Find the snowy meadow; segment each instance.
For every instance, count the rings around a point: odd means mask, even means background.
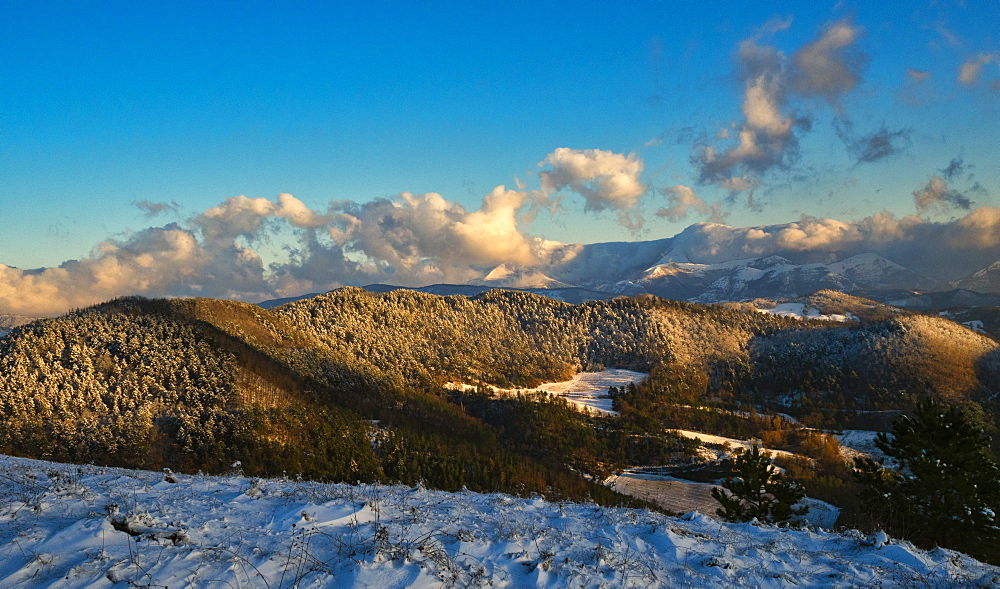
[[[542,497],[520,498],[500,494],[450,493],[403,486],[327,484],[287,478],[268,480],[240,476],[199,476],[52,463],[4,456],[0,460],[0,587],[261,587],[569,587],[896,586],[997,586],[1000,570],[949,550],[924,551],[883,536],[724,523],[695,512],[676,518],[644,510],[549,502]]]

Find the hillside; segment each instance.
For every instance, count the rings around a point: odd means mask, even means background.
[[[348,421],[361,438],[375,419],[383,427],[424,432],[436,420],[461,423],[472,440],[496,440],[491,428],[448,401],[440,386],[450,381],[520,387],[567,379],[578,371],[613,367],[652,372],[641,401],[625,399],[626,405],[670,402],[775,405],[802,417],[820,410],[901,410],[915,397],[930,395],[958,403],[976,403],[995,422],[999,356],[996,342],[943,318],[893,313],[868,301],[826,291],[804,301],[816,309],[853,314],[860,320],[838,325],[773,316],[748,305],[703,306],[645,296],[570,304],[523,292],[491,291],[475,297],[434,295],[402,290],[378,294],[349,287],[267,310],[253,305],[207,299],[165,300],[123,299],[25,327],[0,341],[0,416],[8,427],[0,442],[9,450],[76,461],[102,460],[134,466],[166,464],[218,468],[231,458],[219,449],[238,442],[233,436],[250,435],[257,444],[277,444],[297,436],[291,415],[314,409],[332,412],[328,419]],[[369,452],[359,448],[355,467],[337,476],[380,478]],[[268,441],[232,420],[272,430]]]
[[[0,583],[4,586],[103,587],[118,586],[165,587],[225,585],[231,587],[606,587],[768,587],[840,585],[894,587],[933,586],[994,587],[1000,580],[1000,569],[948,550],[924,551],[881,534],[833,533],[748,524],[723,524],[695,512],[676,519],[645,510],[609,508],[498,494],[448,493],[404,486],[326,484],[286,479],[270,480],[240,476],[209,477],[45,463],[0,456],[0,494],[10,499],[0,505]]]
[[[205,299],[162,301],[134,299],[117,300],[72,314],[32,324],[0,341],[0,448],[9,453],[77,462],[220,472],[235,460],[242,460],[248,473],[279,474],[284,471],[337,480],[425,482],[443,489],[469,488],[526,492],[550,489],[556,494],[619,502],[611,492],[565,471],[558,454],[548,465],[508,450],[496,431],[452,404],[329,347],[281,317],[253,305]],[[585,427],[578,419],[568,427],[577,433]]]

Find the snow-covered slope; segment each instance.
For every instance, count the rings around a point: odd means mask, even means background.
[[[758,298],[783,299],[801,297],[823,290],[863,292],[902,288],[929,288],[937,282],[874,254],[860,254],[837,262],[798,264],[782,256],[737,259],[708,264],[673,260],[681,256],[672,250],[666,257],[657,254],[654,245],[663,246],[661,242],[643,242],[639,244],[620,243],[585,246],[577,251],[566,250],[567,261],[551,267],[528,269],[498,266],[483,278],[467,285],[434,285],[413,289],[442,295],[459,294],[473,296],[492,288],[514,288],[572,302],[648,293],[667,298],[705,303],[749,300]],[[377,293],[400,288],[382,285],[364,287]],[[659,263],[643,265],[653,258],[662,258]],[[263,307],[274,306],[273,302],[264,302]]]
[[[36,318],[19,315],[10,315],[0,314],[0,337],[7,335],[10,331],[19,326],[35,320]]]
[[[664,297],[701,302],[739,301],[760,298],[793,298],[825,289],[848,292],[894,288],[903,285],[913,288],[926,288],[934,285],[935,281],[874,254],[860,254],[840,261],[827,264],[819,263],[797,264],[784,257],[776,255],[727,261],[710,264],[669,261],[652,266],[636,276],[611,287],[621,289],[626,283],[631,290],[637,289]]]
[[[791,298],[807,295],[822,289],[855,292],[897,289],[925,290],[940,287],[941,282],[874,253],[862,253],[757,251],[745,244],[727,242],[725,236],[730,229],[724,225],[700,224],[689,228],[673,238],[646,242],[625,242],[587,245],[567,245],[554,249],[548,263],[529,269],[497,268],[482,282],[502,286],[508,282],[512,285],[545,286],[548,282],[628,295],[649,293],[668,298],[701,302],[737,301],[758,298]]]
[[[562,288],[571,286],[549,277],[542,272],[509,267],[505,264],[501,264],[489,272],[483,279],[472,282],[476,284],[480,284],[497,288],[542,289]]]
[[[611,508],[463,492],[454,494],[400,486],[323,484],[299,481],[175,475],[89,466],[73,466],[0,456],[0,586],[8,587],[305,587],[712,587],[948,586],[993,587],[1000,583],[1000,569],[948,550],[926,551],[876,535],[793,530],[747,524],[725,524],[694,512],[678,519],[643,510]]]
[[[862,290],[884,290],[896,288],[923,289],[931,289],[942,285],[939,281],[905,267],[873,253],[863,253],[826,265],[830,272],[842,276],[855,284]]]
[[[955,288],[966,289],[986,293],[1000,293],[1000,260],[954,283]]]

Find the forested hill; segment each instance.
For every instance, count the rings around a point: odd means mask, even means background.
[[[605,488],[589,484],[565,468],[597,475],[641,459],[628,441],[639,435],[656,442],[642,450],[642,462],[686,449],[661,433],[671,418],[663,408],[683,404],[780,406],[784,412],[821,418],[843,411],[901,408],[918,396],[935,396],[972,407],[991,428],[996,422],[996,393],[1000,392],[1000,356],[994,341],[937,317],[885,314],[847,324],[804,322],[761,313],[747,305],[694,305],[645,296],[571,305],[523,292],[493,291],[472,298],[401,291],[379,294],[346,288],[268,310],[249,304],[207,299],[165,300],[123,299],[19,327],[0,341],[0,452],[61,460],[187,470],[221,471],[238,459],[248,473],[296,473],[339,480],[425,481],[430,486],[613,499]],[[447,381],[528,386],[605,366],[651,371],[649,382],[616,398],[622,416],[601,421],[577,415],[560,402],[529,403],[454,396],[440,386]]]
[[[706,347],[716,347],[726,354],[735,354],[752,337],[786,328],[795,322],[746,311],[668,301],[649,296],[587,302],[575,305],[524,292],[495,290],[470,299],[463,296],[439,296],[404,290],[375,294],[355,288],[345,288],[276,308],[274,312],[322,341],[326,346],[386,374],[397,374],[411,382],[432,383],[457,379],[504,385],[530,386],[546,380],[567,379],[576,372],[610,366],[647,371],[661,362],[676,362],[695,348],[704,356]]]

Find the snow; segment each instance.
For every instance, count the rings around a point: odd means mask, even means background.
[[[720,506],[712,495],[712,489],[720,485],[685,480],[665,475],[653,474],[639,470],[625,472],[612,478],[608,483],[612,488],[621,493],[648,501],[673,512],[682,513],[696,510],[705,514],[714,515]],[[840,509],[828,503],[812,498],[806,497],[798,504],[809,507],[804,519],[817,528],[832,529],[840,513]]]
[[[748,451],[754,444],[761,445],[758,441],[750,441],[731,438],[688,430],[684,430],[678,429],[677,432],[684,437],[695,439],[700,441],[704,444],[710,444],[732,448],[742,448]],[[795,454],[782,450],[778,450],[762,448],[763,451],[768,453],[772,459],[777,456],[781,456],[790,457]]]
[[[618,413],[612,409],[612,401],[608,394],[609,386],[622,387],[630,383],[638,383],[648,378],[648,373],[619,369],[608,369],[598,372],[578,372],[571,380],[551,383],[544,383],[533,389],[506,389],[489,386],[490,389],[499,394],[528,394],[538,392],[544,392],[562,397],[578,410],[588,410],[600,415],[614,415]],[[472,390],[475,386],[461,383],[447,383],[444,387],[456,390]]]
[[[846,459],[851,460],[857,457],[870,457],[877,460],[887,460],[886,456],[874,443],[879,432],[866,430],[844,430],[841,434],[837,434],[836,437],[841,447],[841,454]]]
[[[587,408],[597,413],[606,415],[617,414],[612,408],[612,402],[607,392],[610,386],[623,387],[630,383],[639,383],[647,378],[649,374],[623,369],[608,369],[598,372],[584,372],[576,374],[571,380],[562,382],[542,384],[536,389],[563,397],[571,404],[581,409]]]
[[[973,321],[962,322],[962,324],[971,330],[982,334],[986,334],[984,322],[980,320],[971,320]]]
[[[997,586],[1000,569],[948,550],[923,551],[882,534],[834,533],[750,524],[725,524],[693,511],[677,519],[649,511],[547,501],[540,497],[518,498],[500,494],[450,493],[399,486],[327,484],[290,480],[269,480],[172,474],[177,483],[166,482],[163,473],[59,464],[0,456],[0,587],[231,587],[276,589],[294,587],[595,587],[869,586]]]
[[[774,308],[756,309],[760,312],[783,317],[787,317],[799,319],[807,319],[822,320],[838,322],[857,321],[858,317],[851,313],[841,314],[821,314],[817,308],[810,307],[803,303],[788,302],[777,304]]]

